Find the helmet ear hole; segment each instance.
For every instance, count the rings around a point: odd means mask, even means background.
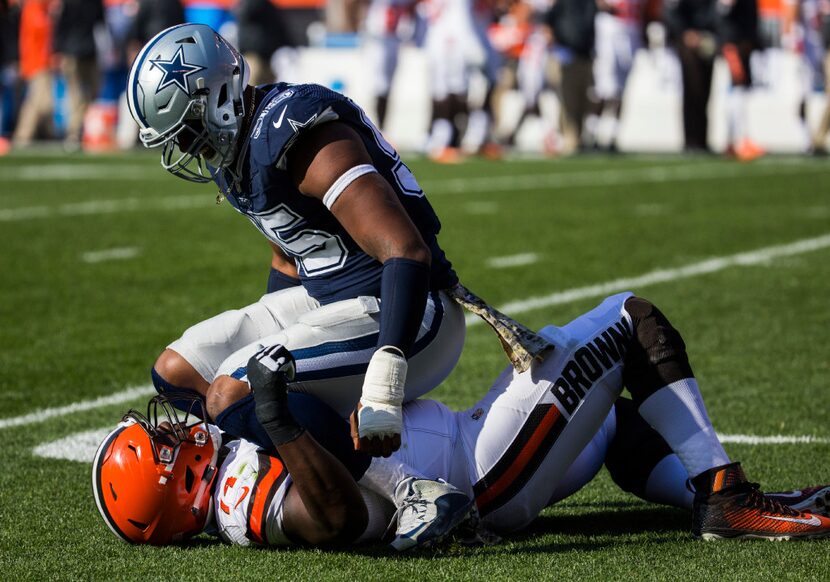
[[[195,474],[189,466],[186,468],[185,479],[185,489],[189,494],[192,490],[195,479]]]
[[[227,84],[223,84],[220,89],[218,94],[217,101],[217,107],[222,107],[228,100],[228,89]]]
[[[148,526],[149,525],[132,519],[128,519],[127,521],[134,526],[143,532],[147,529]]]

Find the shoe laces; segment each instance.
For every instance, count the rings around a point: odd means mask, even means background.
[[[741,503],[741,505],[748,508],[757,509],[762,513],[771,514],[778,514],[786,516],[798,516],[802,513],[782,503],[765,495],[760,489],[758,483],[745,482],[734,486],[735,493],[746,493],[746,497]]]
[[[421,520],[426,517],[429,502],[417,494],[412,494],[405,497],[398,511],[399,515],[399,521]]]

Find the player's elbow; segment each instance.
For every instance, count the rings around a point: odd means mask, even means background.
[[[396,245],[389,253],[387,259],[398,258],[402,258],[429,265],[431,264],[431,252],[428,246],[422,240],[418,240],[408,241],[404,243]]]
[[[313,539],[307,539],[311,544],[321,546],[346,544],[354,541],[366,530],[368,523],[368,513],[362,499],[331,503],[324,513],[324,517],[318,520],[318,527],[313,535]]]

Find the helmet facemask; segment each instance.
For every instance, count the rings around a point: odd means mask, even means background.
[[[167,171],[186,180],[201,183],[209,182],[212,178],[208,166],[218,169],[228,167],[232,162],[236,153],[236,143],[244,115],[244,110],[239,99],[229,105],[234,109],[232,116],[227,110],[227,103],[214,110],[214,114],[209,116],[211,97],[209,88],[199,88],[178,122],[164,134],[159,134],[153,130],[141,130],[140,135],[142,143],[149,148],[162,146],[161,164]],[[216,117],[234,119],[233,123],[217,126]],[[216,98],[222,98],[221,93],[226,93],[225,87]],[[237,78],[230,84],[236,85]]]
[[[199,397],[180,396],[176,402],[181,407],[183,403],[188,407],[183,416],[166,396],[160,395],[149,400],[146,416],[132,409],[124,416],[123,421],[133,421],[140,425],[150,438],[155,463],[165,464],[172,468],[178,459],[182,445],[189,443],[201,448],[207,444],[209,439],[214,439],[212,458],[202,474],[194,477],[201,480],[191,506],[191,512],[196,517],[209,512],[210,498],[204,499],[216,473],[218,454],[221,443],[219,437],[211,430],[203,419],[208,417],[203,402]],[[198,426],[202,430],[195,430]]]

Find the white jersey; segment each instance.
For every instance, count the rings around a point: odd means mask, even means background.
[[[282,513],[285,497],[291,485],[291,477],[280,460],[260,451],[255,444],[242,440],[236,440],[228,444],[230,451],[219,470],[214,497],[214,509],[219,536],[228,543],[246,546],[251,544],[266,545],[284,545],[291,542],[282,531]]]
[[[283,530],[283,513],[286,497],[292,485],[292,479],[279,458],[270,455],[252,443],[244,440],[235,440],[227,445],[230,451],[219,470],[214,495],[214,514],[219,537],[228,544],[239,545],[282,546],[294,543]],[[371,491],[360,488],[369,513],[369,521],[366,531],[358,541],[375,540],[380,539],[390,521],[394,509],[391,504]]]
[[[596,308],[561,328],[549,326],[539,332],[556,345],[540,364],[535,362],[529,371],[521,374],[509,366],[480,401],[465,411],[454,413],[436,401],[416,401],[405,406],[401,449],[393,456],[433,478],[443,478],[474,498],[483,522],[496,531],[505,532],[525,527],[549,504],[577,490],[594,476],[601,466],[607,446],[614,433],[613,403],[621,392],[624,359],[633,331],[631,319],[623,306],[631,293],[622,293],[608,298]]]
[[[392,457],[431,478],[443,478],[474,498],[484,524],[501,533],[525,527],[548,505],[571,494],[593,478],[602,465],[607,447],[614,435],[615,423],[612,406],[622,389],[623,362],[633,333],[632,320],[624,308],[630,292],[609,297],[594,309],[561,328],[548,326],[540,332],[556,346],[541,363],[535,362],[529,371],[520,374],[508,366],[481,400],[465,411],[454,412],[435,400],[417,400],[404,405],[402,446]],[[246,441],[235,441],[220,470],[214,501],[219,534],[227,543],[274,545],[291,543],[283,530],[283,506],[292,481],[283,464]],[[392,507],[370,491],[361,488],[371,521],[361,540],[378,540],[383,535]]]
[[[637,52],[643,45],[642,36],[643,32],[640,5],[636,2],[620,2],[616,13],[600,12],[595,16],[595,56],[593,68],[596,95],[600,99],[605,100],[621,98]]]

